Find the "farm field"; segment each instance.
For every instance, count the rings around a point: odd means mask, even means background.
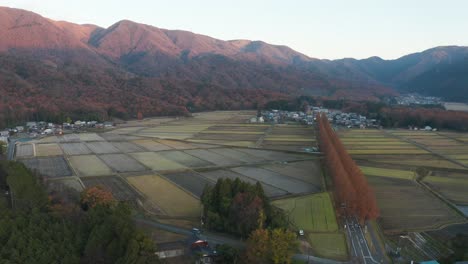
[[[36,156],[58,156],[63,154],[62,150],[57,143],[51,143],[49,144],[35,144],[36,154]]]
[[[64,152],[68,155],[83,155],[90,154],[93,152],[83,143],[61,143],[60,145]]]
[[[89,142],[85,143],[88,148],[94,153],[97,154],[101,154],[116,153],[121,152],[109,142],[101,141],[103,142]]]
[[[237,149],[240,151],[249,155],[259,157],[257,158],[263,159],[269,161],[273,160],[276,161],[289,161],[305,159],[315,159],[316,157],[312,155],[304,154],[296,154],[277,151],[264,150],[256,149]]]
[[[347,245],[345,235],[341,233],[310,233],[307,238],[313,249],[313,253],[320,257],[341,260],[346,260],[348,256],[347,249]]]
[[[80,177],[93,176],[102,176],[109,175],[113,174],[111,169],[102,161],[98,157],[94,155],[82,155],[78,156],[70,156],[69,159],[71,165],[75,171]]]
[[[124,141],[120,142],[112,142],[113,146],[120,150],[120,152],[127,153],[137,152],[141,152],[145,151],[145,149],[131,142],[127,142]]]
[[[368,181],[374,190],[380,210],[381,218],[381,225],[384,231],[390,233],[405,231],[411,231],[435,229],[445,225],[457,223],[466,221],[460,215],[437,198],[413,181],[391,178],[372,176],[367,176]]]
[[[152,140],[146,139],[142,139],[144,140],[136,140],[132,142],[142,147],[148,151],[154,151],[171,150],[172,148],[166,145],[156,142]]]
[[[115,172],[119,173],[120,172],[133,172],[144,171],[148,169],[134,159],[127,155],[123,154],[103,154],[105,155],[100,155],[99,157],[108,167],[112,168]]]
[[[145,175],[143,176],[137,176],[127,177],[127,181],[142,193],[144,194],[146,198],[161,210],[166,215],[174,217],[199,217],[201,212],[201,204],[199,200],[181,189],[169,181],[157,175]]]
[[[468,205],[468,176],[456,178],[457,177],[445,177],[433,176],[425,177],[423,181],[429,185],[433,190],[439,193],[456,205]]]
[[[256,156],[249,155],[236,149],[230,148],[217,148],[215,149],[211,149],[210,151],[222,156],[235,160],[238,160],[244,163],[253,163],[260,162],[264,161],[264,160]]]
[[[267,184],[286,191],[293,194],[299,194],[312,193],[316,192],[320,189],[311,184],[289,177],[280,174],[272,171],[260,168],[254,167],[237,167],[230,170],[240,174],[258,181],[263,182]]]
[[[169,159],[166,159],[163,155],[153,152],[140,152],[138,153],[131,153],[130,155],[138,161],[146,166],[152,170],[157,171],[165,171],[176,170],[187,169],[185,166]]]
[[[30,157],[34,156],[33,145],[34,144],[19,144],[17,145],[16,146],[16,154],[15,152],[16,157],[21,158],[26,157]]]
[[[184,149],[192,149],[195,147],[190,144],[179,141],[171,140],[159,140],[159,143],[161,143],[170,147],[174,149],[179,149],[177,150]]]
[[[411,171],[404,170],[390,169],[376,167],[360,166],[359,166],[361,170],[365,175],[378,176],[394,178],[402,179],[411,180],[415,178],[415,172]]]
[[[217,153],[213,152],[210,150],[198,149],[194,149],[196,150],[189,150],[183,151],[186,153],[199,158],[207,161],[216,165],[217,166],[228,166],[239,165],[243,164],[243,162],[237,159],[229,158],[225,156],[221,156]]]
[[[159,153],[161,155],[165,158],[169,160],[171,160],[180,164],[187,167],[193,168],[206,167],[213,166],[215,165],[209,162],[188,154],[182,151],[164,151]]]
[[[183,172],[167,174],[162,175],[167,179],[191,193],[196,197],[200,198],[206,185],[213,185],[212,182],[194,172],[186,171],[188,172]]]
[[[320,191],[322,190],[323,178],[321,168],[319,161],[309,160],[307,161],[292,162],[287,164],[271,164],[262,166],[262,168],[284,175],[293,178],[306,182],[313,185]]]
[[[95,133],[79,133],[81,134],[77,134],[80,141],[104,141],[104,139],[100,136]]]
[[[289,216],[289,218],[296,230],[297,229],[302,229],[309,232],[333,232],[338,231],[338,225],[336,221],[335,210],[332,203],[330,195],[326,192],[304,196],[284,199],[274,201],[273,205],[284,210]]]
[[[62,157],[48,157],[46,158],[38,158],[24,159],[20,160],[24,165],[30,169],[38,171],[42,175],[52,178],[72,176],[72,172],[66,160]]]
[[[203,171],[199,172],[200,175],[206,178],[215,184],[218,179],[223,178],[234,180],[238,178],[243,181],[253,184],[257,184],[257,180],[250,178],[238,173],[228,170],[213,170],[211,171]],[[279,188],[274,187],[263,182],[259,182],[261,183],[267,197],[274,198],[280,196],[286,195],[287,193],[286,191]]]
[[[81,179],[87,188],[97,186],[101,186],[105,188],[111,192],[116,200],[121,201],[134,201],[138,198],[138,194],[129,186],[127,182],[118,177],[112,176],[107,177],[89,177]]]
[[[463,167],[450,161],[441,158],[434,155],[360,155],[355,157],[355,160],[366,160],[371,161],[375,163],[389,164],[393,164],[397,168],[404,166],[409,166],[415,168],[420,167],[439,168],[443,168],[462,169]]]

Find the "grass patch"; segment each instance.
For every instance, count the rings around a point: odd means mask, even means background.
[[[303,229],[312,232],[330,232],[337,231],[338,227],[334,210],[330,196],[327,192],[321,193],[305,196],[285,199],[274,201],[273,204],[287,212],[289,214],[289,218],[293,225],[298,229]]]
[[[361,171],[366,175],[378,176],[395,178],[411,180],[414,178],[414,172],[410,171],[403,170],[391,169],[382,168],[374,167],[360,166]]]
[[[312,247],[315,254],[320,257],[341,260],[347,260],[347,247],[346,240],[344,234],[338,233],[310,233],[307,237]]]

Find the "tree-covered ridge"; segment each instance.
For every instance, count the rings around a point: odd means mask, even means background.
[[[132,220],[130,208],[124,203],[100,203],[86,210],[82,210],[80,204],[62,204],[58,207],[60,200],[48,195],[36,176],[19,163],[1,161],[0,170],[6,178],[14,197],[12,204],[15,209],[10,209],[6,199],[0,199],[0,246],[0,263],[127,263],[160,263],[155,254],[155,246],[151,240],[136,230],[136,226]],[[67,206],[69,210],[61,210]]]
[[[288,224],[286,217],[282,211],[270,205],[270,201],[265,194],[262,186],[258,182],[254,185],[244,182],[237,178],[234,180],[220,178],[213,187],[207,185],[202,195],[201,200],[204,207],[204,221],[207,227],[212,230],[226,232],[244,237],[248,237],[251,232],[259,228],[286,228]]]

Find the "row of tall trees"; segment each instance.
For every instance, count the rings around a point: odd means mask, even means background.
[[[356,216],[362,222],[368,219],[374,219],[378,217],[379,213],[374,193],[371,187],[369,186],[365,177],[360,169],[348,153],[337,135],[333,130],[326,116],[318,114],[317,119],[319,129],[320,149],[325,155],[325,162],[334,184],[334,193],[335,199],[340,206],[345,208],[348,213]]]

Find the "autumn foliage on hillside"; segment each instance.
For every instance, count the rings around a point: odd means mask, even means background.
[[[368,184],[366,179],[362,172],[348,153],[338,137],[331,127],[325,115],[317,115],[317,119],[319,128],[320,149],[325,155],[325,160],[328,171],[332,178],[334,185],[334,196],[336,201],[339,206],[345,206],[348,214],[355,215],[362,222],[369,219],[376,219],[379,215],[376,199],[373,191]]]

